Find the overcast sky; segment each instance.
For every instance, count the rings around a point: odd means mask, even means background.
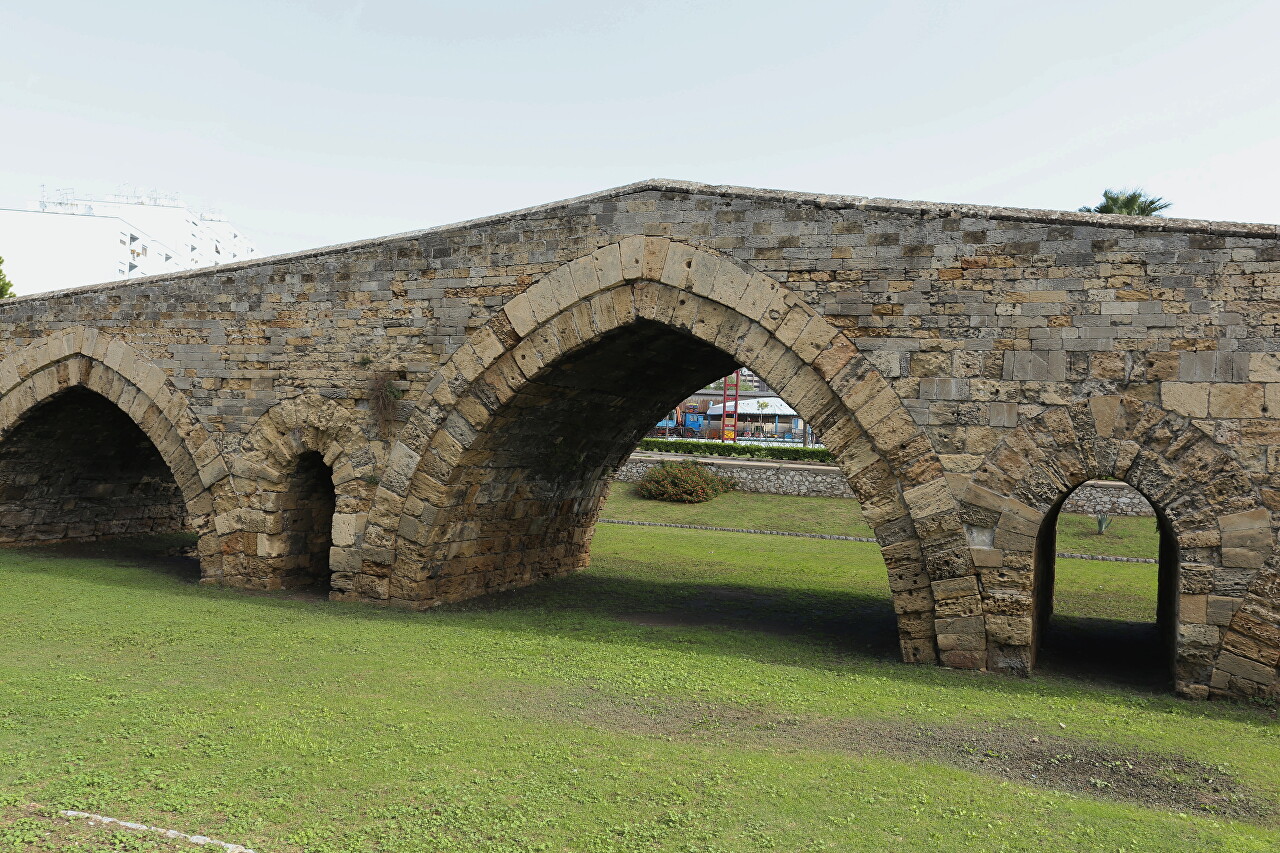
[[[736,0],[732,2],[379,2],[233,0],[196,4],[134,0],[44,0],[0,6],[0,207],[30,201],[46,186],[107,194],[125,185],[178,193],[192,203],[221,210],[255,240],[261,253],[277,253],[426,227],[577,195],[651,177],[895,198],[1068,209],[1096,201],[1103,188],[1139,185],[1174,202],[1167,216],[1280,223],[1280,63],[1277,59],[1280,2],[1137,2],[828,2]]]

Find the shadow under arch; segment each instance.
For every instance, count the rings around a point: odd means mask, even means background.
[[[1146,648],[1145,637],[1139,637],[1135,652],[1133,635],[1118,629],[1122,626],[1105,624],[1116,620],[1090,619],[1099,626],[1088,639],[1093,641],[1094,653],[1084,654],[1083,665],[1097,668],[1100,661],[1121,677],[1167,688],[1175,680],[1181,557],[1175,529],[1165,512],[1141,495],[1153,511],[1158,537],[1158,547],[1155,570],[1157,591],[1154,607],[1155,650]],[[1053,624],[1056,600],[1058,548],[1057,543],[1058,524],[1062,510],[1081,483],[1061,495],[1045,514],[1035,541],[1032,588],[1035,608],[1030,655],[1033,666],[1040,659],[1044,636]],[[1160,659],[1161,673],[1147,671],[1155,659]],[[1065,662],[1066,655],[1062,655],[1058,665]],[[1125,644],[1123,648],[1116,648],[1116,642]]]
[[[184,532],[188,529],[186,505],[177,483],[152,442],[127,415],[105,397],[82,386],[69,386],[34,405],[0,438],[0,544],[46,544],[84,542]]]
[[[656,419],[686,395],[740,365],[748,367],[790,403],[831,448],[874,528],[889,572],[903,655],[909,661],[935,661],[934,591],[958,606],[976,605],[978,588],[957,510],[932,446],[889,385],[840,331],[777,281],[725,256],[666,239],[634,237],[612,244],[554,270],[508,304],[448,360],[392,450],[370,518],[367,541],[392,549],[389,564],[369,555],[350,598],[421,607],[524,584],[585,566],[593,524],[612,473]],[[980,667],[986,659],[965,648],[942,657],[953,666]]]
[[[215,441],[190,412],[184,398],[171,387],[166,374],[124,341],[85,327],[70,327],[17,350],[0,362],[0,444],[10,437],[33,411],[76,388],[107,404],[134,424],[152,445],[177,486],[189,525],[200,535],[199,551],[203,573],[207,576],[220,571],[221,551],[213,525],[214,498],[224,486],[227,470]]]
[[[364,527],[382,459],[379,443],[369,440],[354,412],[321,395],[309,393],[278,403],[260,417],[240,444],[232,477],[238,505],[218,518],[230,550],[220,582],[226,585],[259,590],[287,589],[342,590],[349,588],[363,544]]]
[[[989,453],[958,496],[981,575],[990,668],[1027,672],[1033,667],[1035,642],[1046,614],[1041,584],[1047,578],[1036,569],[1049,563],[1043,552],[1050,546],[1040,534],[1056,516],[1066,495],[1087,480],[1114,477],[1138,489],[1163,519],[1161,570],[1166,580],[1161,608],[1172,643],[1175,690],[1197,698],[1209,695],[1229,626],[1275,550],[1271,519],[1250,477],[1230,452],[1188,419],[1131,397],[1115,395],[1048,409],[1021,425]]]

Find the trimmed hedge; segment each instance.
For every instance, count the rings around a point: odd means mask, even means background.
[[[637,449],[661,452],[697,455],[737,457],[825,463],[834,463],[834,458],[830,451],[823,448],[784,447],[714,442],[705,442],[677,439],[643,438]]]
[[[704,502],[733,489],[733,481],[715,474],[708,466],[690,460],[667,462],[652,467],[636,482],[635,491],[641,498],[671,502],[694,503]]]

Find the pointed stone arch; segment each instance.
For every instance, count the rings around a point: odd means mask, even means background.
[[[880,543],[889,574],[905,659],[935,661],[934,595],[955,611],[978,606],[977,581],[955,503],[932,445],[907,412],[897,394],[843,333],[777,281],[725,255],[662,238],[631,236],[557,268],[508,303],[488,324],[474,331],[438,373],[389,456],[366,533],[366,558],[352,596],[415,607],[517,585],[583,565],[601,491],[585,490],[560,502],[573,522],[551,534],[530,524],[507,536],[485,530],[456,510],[461,504],[520,492],[519,469],[511,469],[508,481],[486,481],[474,448],[483,436],[490,451],[502,452],[492,433],[496,416],[546,371],[639,323],[673,332],[756,372],[820,432],[846,474]],[[954,666],[981,666],[986,660],[969,645],[942,658]],[[610,466],[622,462],[604,456],[586,479],[607,480]]]
[[[213,522],[216,496],[220,494],[228,473],[221,452],[209,432],[192,415],[183,396],[173,388],[165,373],[123,340],[87,327],[77,326],[61,330],[12,353],[0,363],[0,442],[36,407],[71,388],[86,388],[115,405],[147,436],[174,477],[183,499],[189,521],[200,536],[199,550],[203,577],[216,577],[221,568],[221,552]]]
[[[328,562],[334,590],[347,590],[359,564],[366,520],[382,463],[379,443],[368,440],[357,416],[336,401],[312,392],[279,403],[262,415],[246,435],[234,460],[233,479],[239,505],[219,518],[219,528],[226,530],[229,547],[222,581],[228,585],[257,589],[278,589],[289,585],[288,570],[299,555],[286,515],[302,497],[291,493],[290,481],[302,458],[311,453],[322,460],[332,484],[334,504],[332,516]]]
[[[1212,690],[1242,694],[1274,684],[1278,626],[1272,519],[1251,479],[1234,455],[1186,417],[1120,394],[1048,409],[1018,427],[986,457],[959,495],[980,573],[991,668],[1026,669],[1034,663],[1036,538],[1041,526],[1069,491],[1090,479],[1113,478],[1125,481],[1142,493],[1176,536],[1176,604],[1175,689],[1188,696],[1206,696]],[[1252,686],[1235,683],[1244,677]]]

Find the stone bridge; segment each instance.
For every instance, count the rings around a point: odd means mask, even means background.
[[[1024,673],[1034,667],[1038,632],[1053,608],[1053,524],[1066,495],[1088,478],[1124,479],[1156,507],[1161,533],[1159,615],[1176,689],[1186,695],[1279,696],[1280,582],[1276,544],[1280,485],[1280,235],[1273,226],[933,204],[648,181],[593,195],[446,227],[180,274],[0,302],[0,541],[20,544],[194,528],[205,582],[253,589],[316,586],[338,599],[420,608],[528,583],[585,567],[594,523],[611,476],[650,425],[685,395],[742,365],[759,374],[813,425],[837,458],[883,549],[905,660]]]

